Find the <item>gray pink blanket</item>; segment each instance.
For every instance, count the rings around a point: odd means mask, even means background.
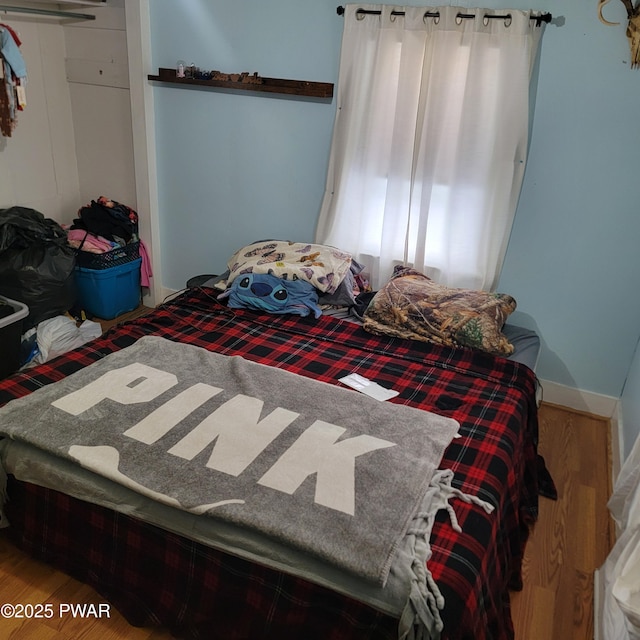
[[[69,460],[170,506],[257,530],[366,579],[384,584],[396,549],[404,537],[418,507],[424,509],[424,500],[444,451],[458,430],[457,422],[418,409],[377,401],[348,389],[301,377],[283,370],[150,336],[60,381],[7,404],[0,412],[0,435],[24,441]]]

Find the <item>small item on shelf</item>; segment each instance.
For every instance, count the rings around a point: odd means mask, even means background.
[[[214,69],[210,74],[210,79],[215,80],[233,82],[240,82],[246,84],[262,84],[262,79],[256,71],[251,75],[247,72],[227,74]]]
[[[176,77],[179,78],[183,78],[185,77],[185,73],[186,63],[182,60],[178,60],[176,66]]]
[[[241,75],[241,82],[247,84],[262,84],[262,79],[256,71],[251,75],[247,72],[243,72]]]

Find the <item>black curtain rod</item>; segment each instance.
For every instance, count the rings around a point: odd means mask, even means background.
[[[537,16],[532,16],[530,19],[537,21],[537,25],[540,26],[541,22],[549,23],[552,19],[552,14],[548,13],[544,13]],[[364,15],[381,15],[381,10],[369,10],[360,8],[356,12],[357,14]],[[506,20],[511,18],[511,14],[501,15],[497,15],[485,14],[484,18],[489,19],[501,19]],[[475,18],[475,15],[469,14],[458,13],[457,17],[461,19],[470,19]],[[423,17],[431,17],[436,18],[440,17],[440,13],[426,11]],[[397,16],[404,16],[406,12],[402,11],[393,10],[390,15]],[[337,6],[337,15],[344,15],[345,11],[344,6]]]

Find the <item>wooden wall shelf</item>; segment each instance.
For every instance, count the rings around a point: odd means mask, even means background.
[[[261,83],[207,79],[177,78],[175,69],[169,68],[160,68],[158,75],[148,75],[148,80],[174,84],[184,87],[207,87],[232,90],[275,93],[310,97],[321,98],[332,98],[334,85],[330,83],[291,80],[261,77]]]

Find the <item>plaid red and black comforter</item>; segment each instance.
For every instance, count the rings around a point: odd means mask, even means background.
[[[443,638],[506,639],[514,637],[509,608],[509,589],[519,587],[521,562],[528,531],[537,514],[537,422],[534,374],[524,365],[465,349],[456,349],[369,334],[355,324],[334,319],[263,315],[221,306],[211,289],[192,289],[144,317],[119,326],[88,345],[0,383],[0,405],[60,379],[151,333],[228,355],[234,355],[334,384],[344,375],[356,372],[400,392],[391,402],[407,404],[454,418],[461,424],[460,435],[447,449],[441,467],[454,470],[454,486],[496,506],[492,515],[459,499],[452,502],[463,533],[455,533],[446,513],[440,513],[432,531],[430,569],[445,598]],[[182,636],[208,638],[290,638],[332,640],[397,637],[397,621],[358,602],[301,579],[223,553],[98,506],[85,503],[57,492],[12,480],[9,485],[8,515],[18,545],[96,588],[135,625],[161,624]]]

